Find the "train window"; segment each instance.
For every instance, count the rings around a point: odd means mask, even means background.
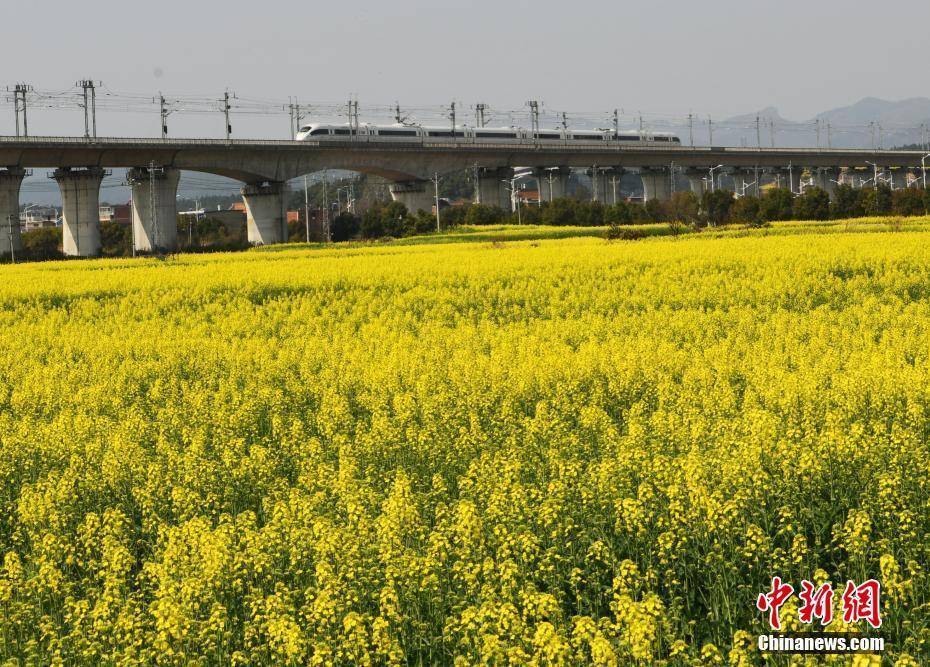
[[[598,135],[573,135],[573,139],[578,140],[590,141],[591,140],[602,140],[604,136]]]
[[[324,134],[328,134],[329,131],[326,129],[322,129],[318,128],[311,131],[310,134],[312,136],[320,135]],[[306,130],[301,130],[304,131]]]
[[[476,138],[510,138],[514,139],[518,136],[514,133],[507,133],[485,132],[476,132],[475,135]]]
[[[457,133],[453,134],[451,130],[447,131],[432,131],[428,132],[428,136],[435,137],[443,137],[462,136],[461,133]]]
[[[350,134],[350,130],[346,129],[336,129],[332,132],[337,135],[348,135]]]
[[[620,135],[616,138],[620,141],[638,141],[640,137],[633,135]]]
[[[562,137],[557,133],[538,133],[535,138],[542,139],[559,139]]]
[[[380,136],[417,136],[416,130],[385,130],[383,129],[378,131]]]
[[[299,132],[307,132],[311,130],[311,126],[306,126],[299,129]]]

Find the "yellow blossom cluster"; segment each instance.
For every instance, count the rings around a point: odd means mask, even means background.
[[[0,658],[4,664],[315,665],[641,665],[764,664],[753,642],[767,627],[754,602],[775,573],[797,587],[801,579],[830,581],[839,593],[847,580],[882,580],[886,660],[906,666],[930,661],[930,541],[930,236],[925,229],[849,233],[839,225],[813,233],[665,238],[614,244],[598,238],[320,249],[284,248],[243,254],[5,266],[0,271]],[[797,626],[796,602],[782,608],[787,627]]]

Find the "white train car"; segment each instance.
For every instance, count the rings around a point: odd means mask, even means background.
[[[310,124],[300,128],[295,137],[296,141],[342,142],[346,141],[422,143],[449,142],[479,144],[489,143],[498,144],[559,144],[563,145],[594,144],[602,145],[622,142],[629,145],[661,143],[680,144],[679,138],[671,133],[622,131],[618,133],[611,130],[585,130],[541,129],[536,132],[520,128],[506,128],[442,127],[360,124],[357,128],[346,124]]]

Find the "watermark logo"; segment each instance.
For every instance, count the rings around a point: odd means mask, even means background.
[[[797,653],[874,653],[884,651],[884,639],[880,637],[868,637],[843,634],[824,634],[811,631],[791,634],[782,632],[783,628],[781,609],[795,595],[796,589],[778,576],[773,576],[768,590],[759,594],[756,601],[756,608],[767,615],[768,622],[773,634],[759,636],[759,649],[766,652]],[[870,579],[857,585],[854,581],[847,581],[840,602],[843,623],[851,625],[865,620],[874,630],[882,626],[881,609],[881,585],[876,579]],[[819,585],[807,580],[801,580],[798,594],[797,618],[803,624],[825,627],[833,623],[835,593],[829,581]]]

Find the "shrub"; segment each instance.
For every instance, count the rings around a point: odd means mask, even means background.
[[[802,220],[827,220],[830,216],[830,198],[828,193],[823,189],[816,187],[812,187],[807,189],[794,200],[794,218]]]
[[[790,190],[783,188],[771,188],[764,193],[760,202],[760,214],[763,220],[768,222],[786,220],[792,219],[793,213],[794,197]]]

